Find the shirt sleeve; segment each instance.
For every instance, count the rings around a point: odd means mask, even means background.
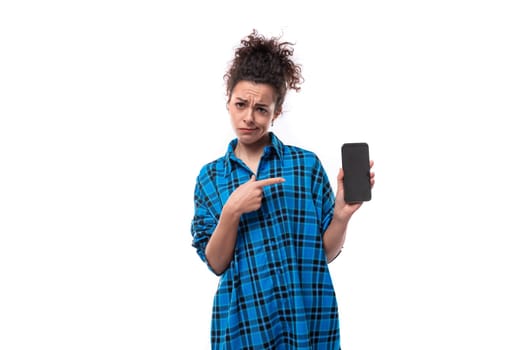
[[[312,179],[313,188],[312,189],[313,195],[319,215],[321,219],[321,231],[323,235],[332,221],[335,201],[335,197],[327,174],[319,158],[315,157],[315,160],[312,173],[313,178]]]
[[[212,272],[213,272],[206,258],[205,252],[207,244],[212,234],[216,227],[218,220],[212,213],[210,200],[206,194],[200,177],[199,177],[195,186],[194,199],[194,216],[191,225],[191,231],[193,239],[192,241],[192,245],[196,250],[199,256],[208,266]]]

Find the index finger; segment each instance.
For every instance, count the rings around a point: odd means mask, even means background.
[[[285,179],[281,177],[274,177],[276,178],[271,178],[255,181],[260,187],[264,187],[270,185],[281,183],[285,181]]]

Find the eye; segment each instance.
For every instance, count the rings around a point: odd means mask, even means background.
[[[245,103],[243,102],[236,102],[235,105],[238,109],[241,109],[245,107]]]
[[[260,107],[258,107],[257,110],[259,112],[262,114],[267,114],[267,112],[268,112],[266,108]]]

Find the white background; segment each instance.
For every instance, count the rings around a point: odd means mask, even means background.
[[[217,281],[191,247],[190,221],[192,216],[194,180],[202,164],[222,155],[233,135],[225,108],[223,75],[237,42],[255,28],[267,36],[280,35],[296,44],[296,59],[302,64],[305,81],[302,92],[290,94],[282,117],[273,129],[283,141],[313,150],[319,155],[334,185],[340,161],[340,146],[343,142],[368,141],[377,176],[373,197],[352,219],[344,253],[330,266],[340,306],[343,349],[525,349],[525,256],[523,130],[519,120],[525,118],[525,14],[519,1],[365,1],[316,3],[273,1],[187,1],[100,1],[2,1],[0,11],[0,349],[208,349],[212,299]]]

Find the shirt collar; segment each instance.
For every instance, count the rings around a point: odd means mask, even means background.
[[[263,152],[262,158],[268,157],[272,155],[276,155],[279,160],[283,159],[284,148],[284,144],[282,142],[273,132],[269,132],[270,140],[270,145],[266,146]],[[224,158],[225,163],[224,166],[224,176],[229,176],[232,170],[232,162],[239,162],[239,159],[234,155],[234,150],[238,142],[237,138],[231,141],[228,146],[227,151]]]

